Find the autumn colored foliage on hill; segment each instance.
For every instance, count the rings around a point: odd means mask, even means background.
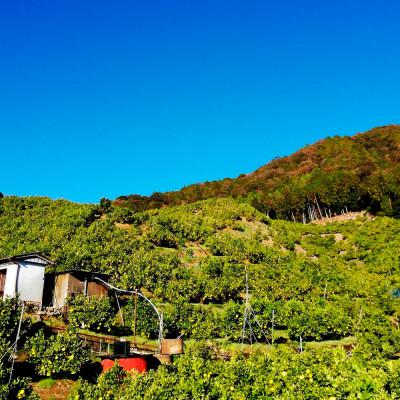
[[[232,196],[248,202],[261,211],[267,213],[272,217],[295,219],[309,218],[310,207],[317,209],[319,214],[337,213],[344,209],[349,210],[366,210],[375,213],[393,216],[400,216],[400,125],[392,125],[378,128],[350,137],[330,137],[308,146],[289,156],[275,159],[252,173],[232,179],[228,178],[222,180],[190,185],[176,192],[156,193],[148,197],[137,195],[121,196],[114,201],[115,205],[124,205],[137,211],[192,202],[213,197],[227,197]]]

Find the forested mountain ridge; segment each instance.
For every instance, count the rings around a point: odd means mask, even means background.
[[[115,200],[114,204],[127,206],[137,211],[192,202],[213,197],[234,197],[243,199],[259,210],[273,217],[290,219],[295,218],[302,219],[303,213],[307,215],[309,207],[320,207],[322,214],[329,211],[339,213],[342,209],[357,210],[365,210],[391,216],[400,216],[400,125],[391,125],[373,129],[365,133],[342,137],[329,137],[306,147],[287,157],[277,158],[249,174],[245,174],[233,179],[228,178],[221,180],[190,185],[176,192],[156,193],[149,197],[136,195],[121,196]]]

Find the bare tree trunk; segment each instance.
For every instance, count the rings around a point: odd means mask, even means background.
[[[317,205],[318,211],[319,209],[320,218],[324,218],[323,217],[318,201],[316,194],[314,195],[315,201]]]

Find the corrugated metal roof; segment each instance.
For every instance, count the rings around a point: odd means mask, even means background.
[[[0,259],[0,264],[16,261],[21,261],[33,258],[38,258],[44,261],[48,264],[54,265],[54,262],[40,253],[27,253],[19,255],[18,255],[6,258]]]
[[[54,271],[53,273],[56,275],[58,275],[66,273],[76,273],[84,275],[89,275],[106,277],[107,278],[111,277],[111,275],[109,274],[93,271],[84,270],[74,269],[67,269],[69,270],[59,271]]]

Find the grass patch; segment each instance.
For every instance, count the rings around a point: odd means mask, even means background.
[[[38,388],[41,389],[51,389],[55,384],[56,382],[57,381],[51,378],[46,378],[41,380],[40,380],[37,385]]]
[[[304,343],[306,348],[311,348],[332,347],[349,346],[354,345],[358,342],[357,341],[356,337],[352,336],[348,336],[338,340],[329,340],[317,342],[316,341],[308,342]]]
[[[66,326],[66,324],[59,318],[52,316],[45,316],[44,318],[43,316],[42,322],[49,327],[61,328],[65,328]]]

